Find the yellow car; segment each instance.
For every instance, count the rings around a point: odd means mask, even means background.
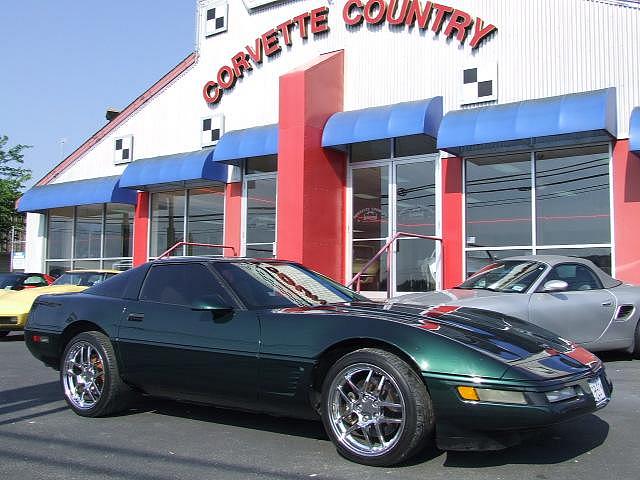
[[[36,288],[26,289],[18,291],[7,291],[0,298],[0,337],[6,336],[12,331],[23,330],[28,314],[34,302],[40,295],[79,292],[99,283],[121,272],[114,270],[74,270],[63,273],[52,285]]]

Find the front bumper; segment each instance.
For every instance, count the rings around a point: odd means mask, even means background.
[[[27,313],[15,314],[0,314],[0,331],[10,331],[23,330],[27,320],[28,314]]]
[[[491,381],[485,382],[480,379],[482,388],[519,391],[524,393],[528,401],[527,405],[482,402],[461,400],[455,388],[461,385],[479,387],[479,379],[461,378],[446,378],[423,374],[433,401],[438,446],[445,450],[497,450],[517,444],[529,433],[596,411],[607,405],[610,400],[613,386],[602,367],[583,375],[560,380],[526,383]],[[554,403],[548,402],[545,392],[561,389],[565,387],[576,387],[580,394],[574,398]],[[589,381],[594,381],[599,377],[607,398],[597,403],[589,386]]]

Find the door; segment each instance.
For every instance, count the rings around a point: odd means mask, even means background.
[[[616,303],[615,297],[607,290],[602,285],[595,273],[585,265],[579,264],[566,263],[554,267],[547,275],[542,284],[552,280],[561,280],[567,282],[568,290],[561,292],[549,293],[537,292],[532,294],[529,306],[530,321],[560,335],[561,337],[575,341],[581,344],[592,342],[600,337],[611,321],[615,311]]]
[[[170,263],[152,266],[144,282],[138,301],[128,301],[120,324],[118,345],[126,379],[149,393],[220,404],[249,406],[257,400],[258,319],[253,313],[237,308],[222,316],[209,311],[196,311],[191,308],[199,300],[206,299],[210,302],[223,305],[238,306],[205,264],[191,262],[182,264]]]

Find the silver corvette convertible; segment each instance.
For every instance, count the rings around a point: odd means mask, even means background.
[[[640,328],[639,323],[640,287],[625,284],[609,276],[588,260],[562,256],[520,256],[497,261],[483,268],[456,288],[436,292],[416,293],[395,297],[391,302],[417,304],[429,307],[442,305],[457,306],[470,306],[487,309],[522,318],[576,342],[593,351],[614,350],[624,350],[640,356]]]

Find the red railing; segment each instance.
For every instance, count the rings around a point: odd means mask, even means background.
[[[173,246],[156,258],[160,259],[166,257],[167,257],[175,250],[180,247],[185,246],[194,246],[216,248],[231,249],[234,256],[236,256],[236,251],[234,247],[230,246],[220,245],[201,243],[187,242],[182,241],[173,245]]]
[[[438,237],[404,232],[398,232],[387,241],[387,242],[362,268],[352,279],[347,285],[347,287],[351,287],[355,284],[355,290],[360,293],[361,289],[361,278],[374,263],[387,251],[386,268],[387,266],[387,298],[391,298],[391,281],[390,277],[391,267],[391,256],[388,251],[394,246],[396,241],[400,238],[417,238],[437,241],[442,243],[442,239]],[[441,249],[441,256],[442,254],[442,247]]]

